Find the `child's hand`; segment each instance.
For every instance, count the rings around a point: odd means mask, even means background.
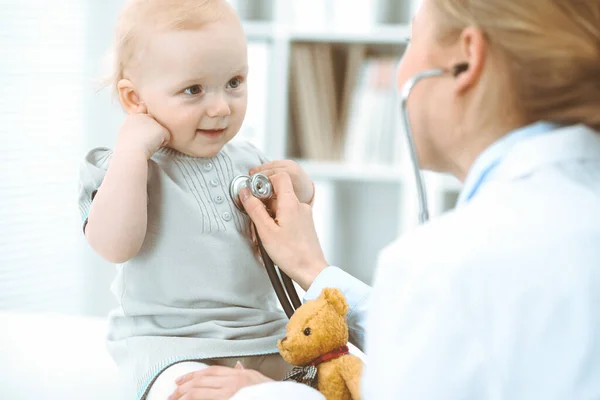
[[[127,116],[119,132],[115,149],[115,152],[132,152],[138,154],[143,154],[148,160],[160,148],[166,145],[170,139],[170,132],[163,126],[158,123],[150,114],[144,113],[132,114]]]
[[[314,197],[314,186],[312,181],[307,174],[297,162],[290,160],[282,160],[280,161],[274,161],[266,163],[251,170],[249,174],[253,175],[257,173],[261,173],[270,178],[272,176],[278,173],[285,172],[290,176],[296,196],[300,202],[308,204],[311,203]]]

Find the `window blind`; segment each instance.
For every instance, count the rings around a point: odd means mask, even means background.
[[[0,0],[0,167],[0,309],[64,312],[79,312],[82,300],[81,227],[77,205],[78,168],[83,150],[84,119],[85,5],[84,0]]]

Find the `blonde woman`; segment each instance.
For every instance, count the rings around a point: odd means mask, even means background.
[[[425,169],[452,173],[465,183],[456,210],[414,230],[381,252],[373,290],[327,263],[316,237],[310,207],[297,201],[288,175],[276,173],[272,178],[279,199],[274,221],[255,198],[243,193],[245,207],[257,226],[265,246],[276,263],[308,291],[306,299],[314,298],[325,286],[343,289],[351,305],[348,321],[356,346],[366,342],[367,364],[362,390],[364,399],[599,399],[600,391],[600,0],[424,0],[412,23],[412,38],[398,69],[398,87],[417,74],[430,69],[447,69],[449,74],[421,81],[411,96],[409,110],[419,158]],[[184,377],[179,389],[217,385],[229,393],[266,379],[251,371],[215,368]],[[242,390],[235,398],[276,398],[284,383],[267,383]],[[322,398],[316,393],[302,395],[304,400]]]

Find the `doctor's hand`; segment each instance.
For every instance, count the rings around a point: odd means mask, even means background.
[[[231,368],[220,366],[213,366],[184,375],[176,380],[177,389],[167,400],[224,400],[229,399],[233,396],[241,389],[245,387],[267,382],[272,381],[257,371],[249,369],[244,369],[242,365],[238,363],[235,368]]]
[[[314,198],[315,190],[314,184],[302,167],[297,162],[290,160],[279,160],[266,163],[249,171],[251,176],[252,175],[259,173],[263,174],[269,178],[277,174],[284,172],[290,176],[294,191],[298,199],[302,203],[311,204]]]
[[[300,202],[294,193],[294,188],[290,177],[286,172],[274,174],[270,177],[277,200],[275,208],[270,210],[274,213],[274,219],[270,216],[262,202],[251,195],[250,191],[246,188],[240,192],[240,198],[246,211],[255,224],[264,247],[277,266],[306,291],[320,272],[329,265],[326,261],[315,229],[311,206]]]

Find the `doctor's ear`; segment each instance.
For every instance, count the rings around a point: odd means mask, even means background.
[[[457,91],[461,94],[478,82],[481,76],[485,60],[487,45],[483,32],[475,27],[467,27],[462,32],[458,40],[458,51],[460,55],[457,55],[462,61],[455,64],[452,68],[452,72],[457,81]]]
[[[134,85],[130,80],[126,79],[121,79],[117,84],[118,93],[120,102],[125,111],[129,114],[146,113],[146,107],[139,95]]]

